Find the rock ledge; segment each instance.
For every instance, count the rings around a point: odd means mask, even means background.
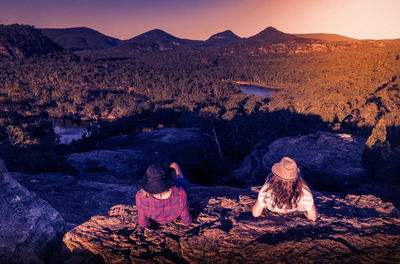
[[[67,233],[63,239],[66,246],[72,253],[71,262],[78,261],[103,260],[108,263],[266,263],[288,262],[293,263],[336,263],[340,262],[369,263],[398,263],[400,259],[400,212],[390,203],[384,203],[378,198],[371,195],[348,195],[344,198],[330,193],[314,193],[316,204],[321,217],[314,224],[298,214],[282,215],[267,213],[258,219],[251,216],[251,207],[257,196],[256,187],[252,190],[227,187],[193,187],[189,189],[191,205],[197,214],[197,220],[189,227],[185,227],[178,222],[159,226],[155,229],[143,230],[137,227],[137,213],[134,205],[116,205],[106,213],[93,217],[88,221]]]

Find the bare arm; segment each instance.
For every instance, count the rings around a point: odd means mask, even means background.
[[[183,178],[183,175],[179,166],[176,162],[174,162],[169,166],[174,169],[175,169],[175,171],[178,179],[179,178]]]
[[[257,200],[253,207],[252,208],[252,213],[254,217],[258,217],[262,215],[263,209],[263,208],[260,204],[258,200],[257,198]]]
[[[318,217],[318,215],[315,205],[313,204],[311,209],[308,211],[303,212],[306,217],[310,220],[312,221],[316,221]]]

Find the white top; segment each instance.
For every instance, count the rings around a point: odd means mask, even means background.
[[[287,213],[299,211],[303,212],[306,211],[310,211],[314,202],[312,193],[311,192],[308,187],[303,186],[303,195],[299,200],[297,206],[297,207],[290,209],[282,208],[282,209],[275,207],[272,206],[273,201],[271,196],[271,192],[266,193],[265,191],[269,184],[270,183],[265,183],[263,187],[261,189],[258,195],[258,200],[260,205],[264,208],[266,208],[271,211],[279,213]]]

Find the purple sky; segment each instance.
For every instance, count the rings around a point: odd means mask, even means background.
[[[288,33],[335,33],[356,38],[400,38],[400,0],[140,0],[0,0],[0,23],[5,24],[16,23],[34,25],[38,28],[46,27],[55,28],[86,26],[97,30],[107,35],[123,39],[127,39],[152,29],[159,28],[178,37],[193,39],[206,39],[213,34],[229,29],[241,37],[247,37],[255,34],[267,27],[271,26]]]

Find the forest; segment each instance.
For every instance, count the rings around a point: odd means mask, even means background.
[[[263,138],[278,138],[326,130],[350,133],[367,138],[379,120],[386,124],[391,150],[400,151],[400,40],[387,40],[382,41],[361,41],[338,46],[329,43],[329,49],[311,51],[301,47],[301,42],[294,49],[306,52],[276,53],[268,52],[268,44],[248,46],[217,47],[133,53],[126,57],[103,57],[75,55],[57,47],[49,53],[32,52],[20,58],[0,57],[0,155],[10,170],[34,173],[46,171],[60,171],[73,173],[73,169],[64,161],[64,154],[94,149],[97,141],[121,134],[138,133],[161,127],[197,127],[208,132],[214,129],[221,143],[224,159],[223,170],[225,174],[248,154],[254,145]],[[90,122],[101,125],[88,128],[91,132],[81,140],[68,145],[57,144],[57,138],[50,123],[55,119],[69,119]],[[240,91],[238,81],[255,83],[278,89],[268,99],[248,95]],[[34,29],[30,37],[33,43],[38,37]]]

